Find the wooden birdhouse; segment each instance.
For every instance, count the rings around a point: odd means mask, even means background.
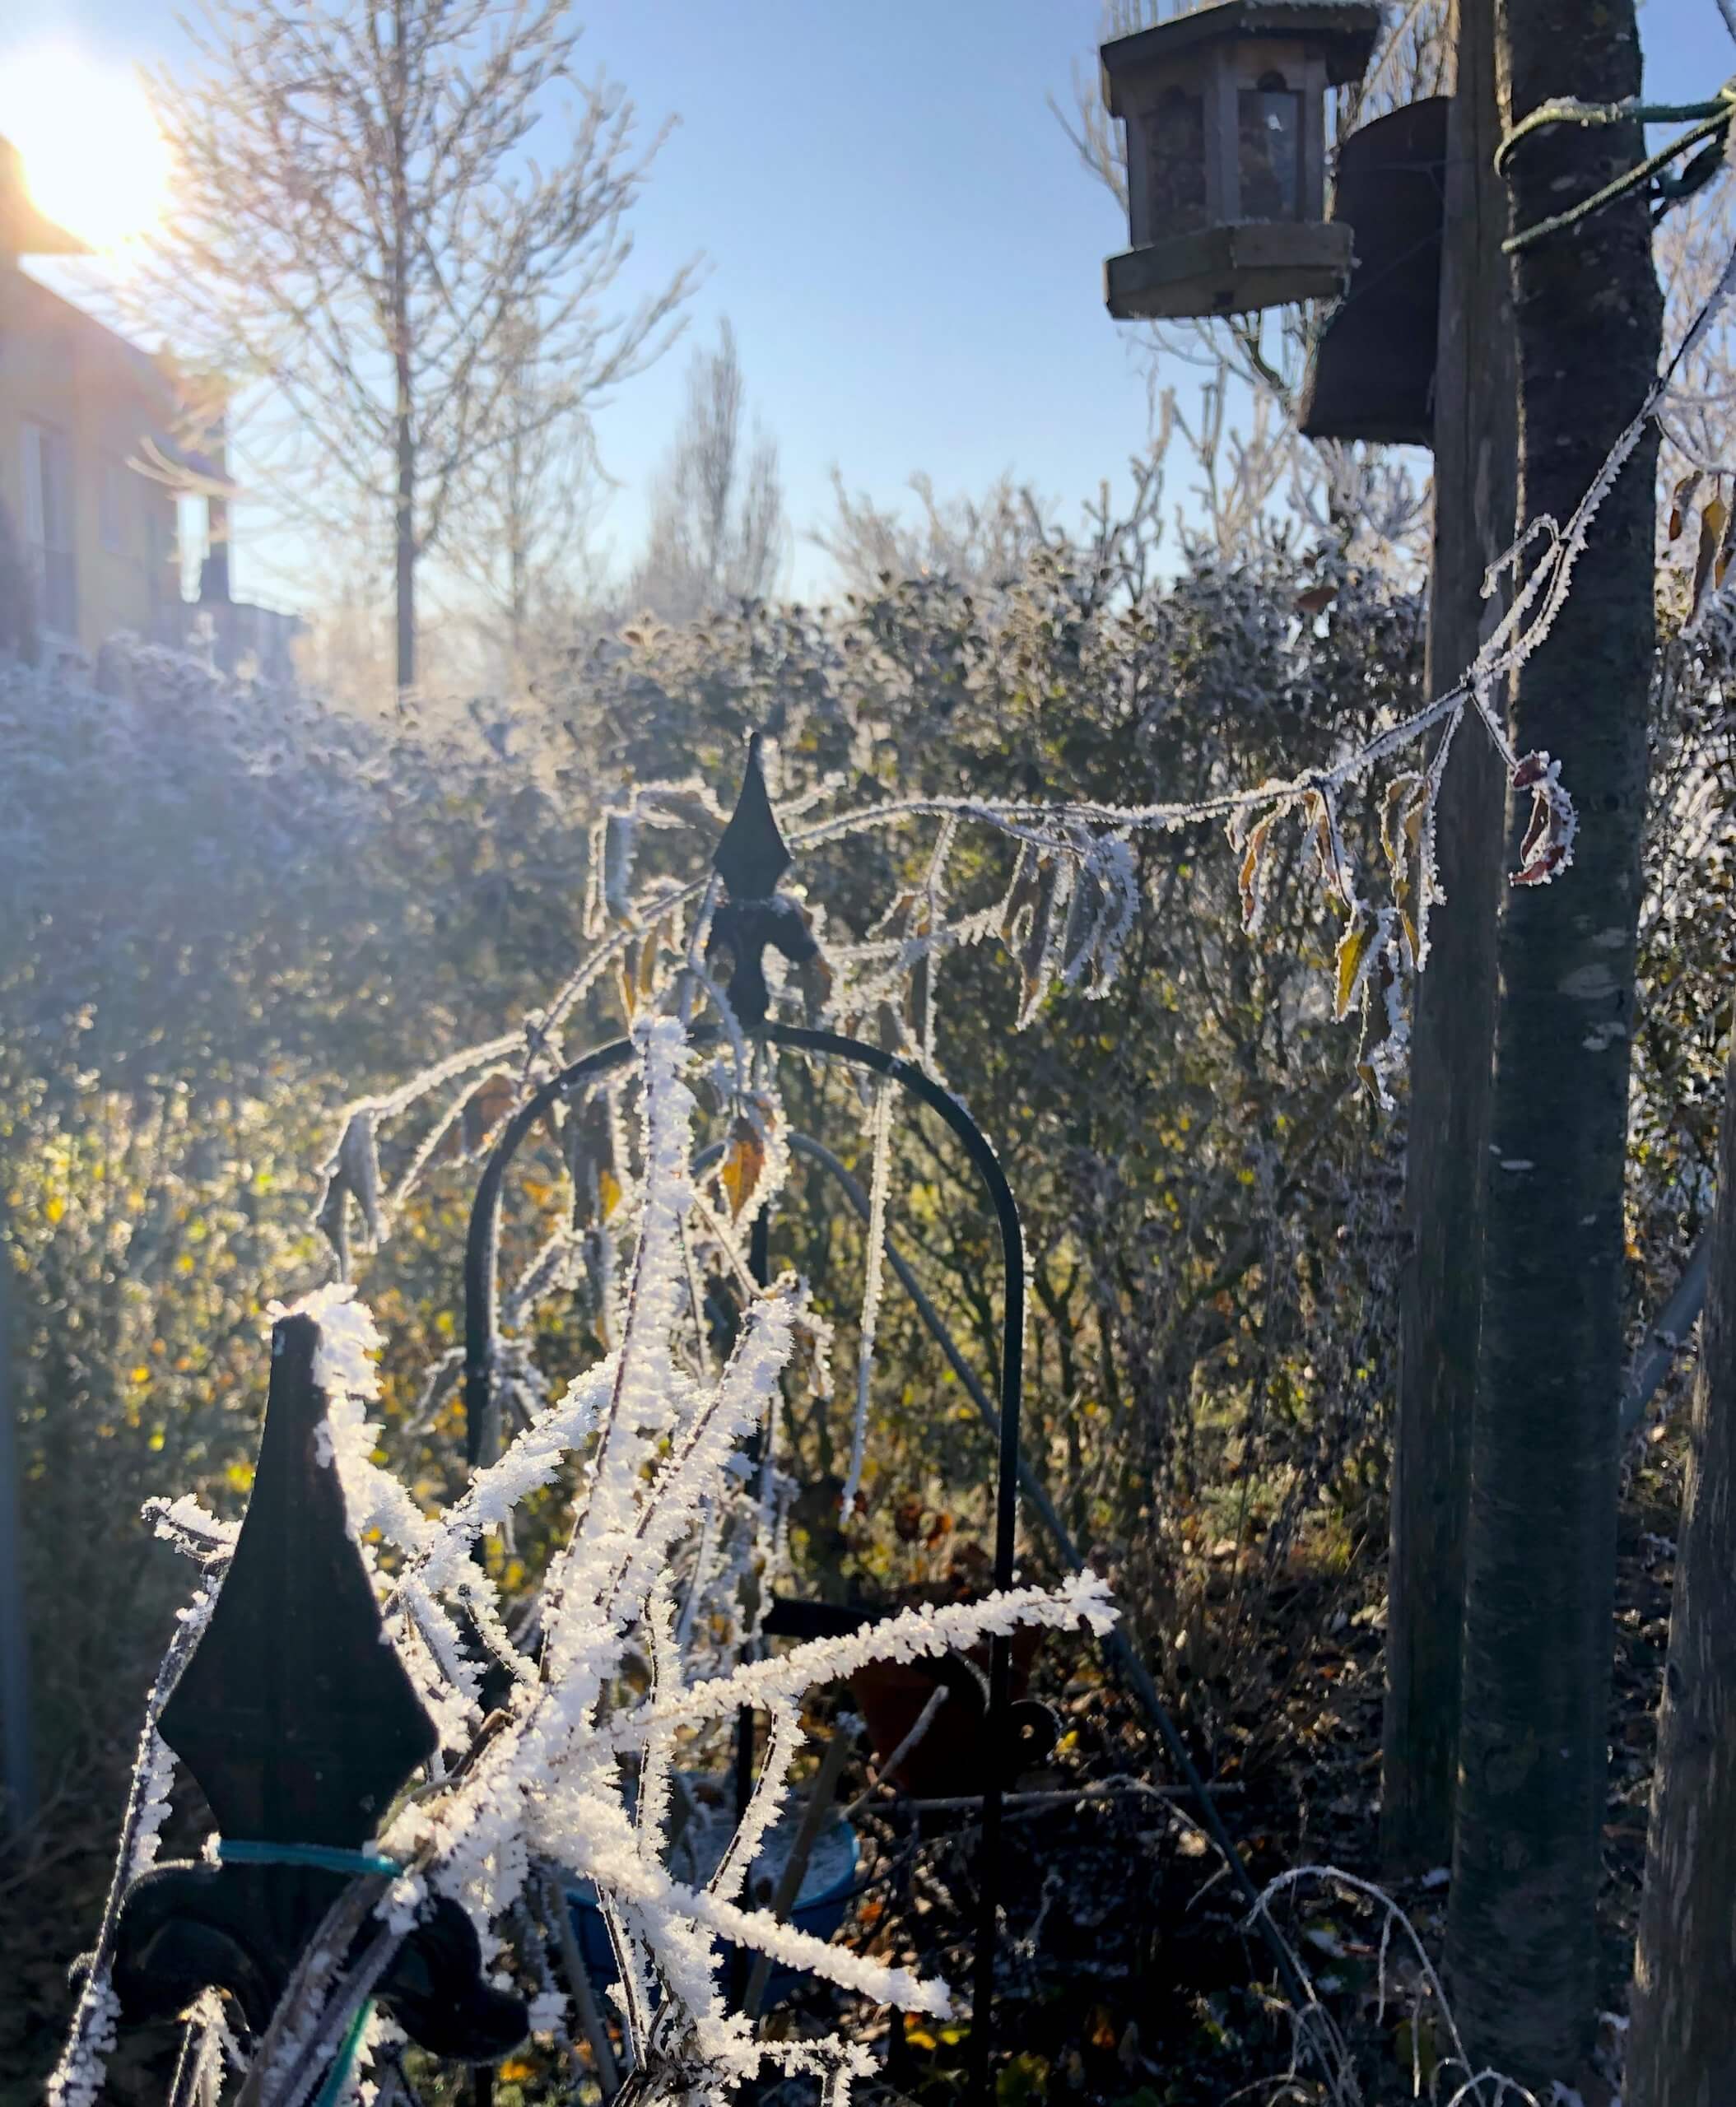
[[[1361,77],[1380,28],[1381,10],[1372,0],[1226,0],[1105,44],[1100,50],[1105,108],[1125,123],[1131,249],[1105,264],[1106,305],[1115,319],[1210,317],[1338,295],[1349,278],[1352,253],[1350,226],[1324,221],[1325,92]]]

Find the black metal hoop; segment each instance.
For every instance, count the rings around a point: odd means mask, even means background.
[[[961,1142],[993,1202],[1002,1244],[1005,1280],[1000,1368],[994,1584],[998,1591],[1011,1588],[1015,1575],[1025,1313],[1025,1265],[1022,1229],[1015,1198],[992,1145],[962,1103],[914,1063],[849,1035],[765,1021],[752,1035],[755,1041],[836,1059],[891,1080],[937,1114]],[[540,1086],[510,1118],[485,1165],[472,1203],[464,1257],[466,1455],[472,1467],[479,1462],[492,1401],[500,1205],[505,1171],[542,1114],[575,1091],[629,1065],[639,1050],[630,1038],[593,1050]],[[1003,1783],[998,1764],[991,1761],[984,1783],[979,1859],[979,1916],[973,1974],[972,2061],[978,2088],[985,2091],[989,2077],[995,1947],[998,1927]],[[1011,1639],[1004,1632],[991,1637],[986,1733],[991,1751],[1006,1746],[1011,1708]],[[692,1030],[694,1045],[715,1044],[724,1035],[711,1024]]]

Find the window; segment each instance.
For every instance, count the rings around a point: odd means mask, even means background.
[[[1300,92],[1288,87],[1282,73],[1268,72],[1252,88],[1242,88],[1238,94],[1240,218],[1257,221],[1294,221],[1300,216],[1301,128]]]
[[[1147,119],[1150,233],[1153,241],[1201,227],[1206,221],[1206,179],[1203,95],[1174,86],[1166,91]]]
[[[72,451],[67,435],[49,426],[27,420],[24,426],[25,537],[35,574],[43,628],[68,639],[77,635],[77,602],[72,511]]]
[[[125,553],[125,523],[128,472],[119,462],[107,457],[100,464],[99,500],[99,527],[101,546],[106,553],[118,556]]]

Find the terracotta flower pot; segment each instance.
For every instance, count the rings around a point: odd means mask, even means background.
[[[916,1798],[947,1798],[975,1794],[982,1790],[990,1755],[984,1731],[989,1648],[982,1644],[966,1657],[981,1680],[981,1692],[968,1691],[961,1675],[919,1742],[890,1774],[883,1767],[914,1728],[938,1686],[936,1676],[919,1663],[871,1662],[852,1673],[849,1685],[874,1746],[876,1761],[885,1780]],[[1011,1695],[1016,1704],[1026,1694],[1031,1669],[1045,1637],[1041,1626],[1020,1626],[1012,1634]]]

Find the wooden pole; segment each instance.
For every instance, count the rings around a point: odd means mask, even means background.
[[[1437,812],[1437,854],[1445,900],[1431,916],[1431,957],[1417,984],[1404,1203],[1408,1242],[1400,1302],[1401,1361],[1394,1452],[1381,1807],[1383,1854],[1394,1872],[1416,1873],[1449,1862],[1457,1762],[1465,1510],[1481,1288],[1482,1203],[1495,999],[1495,938],[1503,847],[1504,796],[1501,763],[1477,723],[1465,723],[1450,753]],[[1434,532],[1426,686],[1437,695],[1464,676],[1501,610],[1481,592],[1487,568],[1513,541],[1515,509],[1516,377],[1508,263],[1500,248],[1508,225],[1506,190],[1493,166],[1498,137],[1494,58],[1494,0],[1459,0],[1454,11],[1455,87],[1448,120],[1440,313],[1434,403]]]

